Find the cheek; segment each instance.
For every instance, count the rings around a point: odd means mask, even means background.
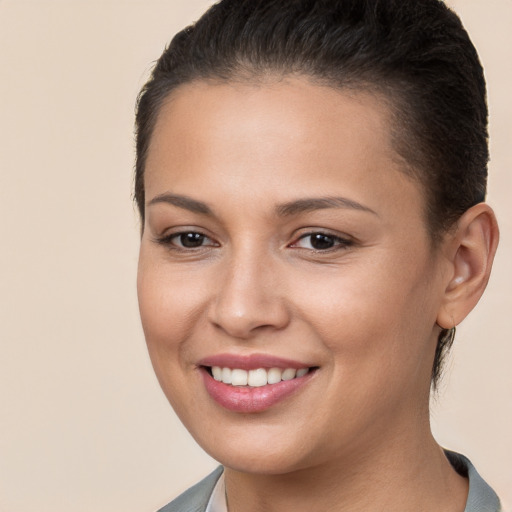
[[[336,269],[329,275],[311,275],[294,294],[297,298],[297,306],[307,323],[314,326],[317,333],[338,363],[334,371],[342,373],[345,378],[359,379],[361,375],[394,375],[406,377],[408,373],[418,372],[418,366],[429,368],[432,337],[436,314],[436,306],[431,289],[431,272],[427,263],[421,265],[421,259],[389,257],[376,255],[371,264],[360,265],[356,262],[343,268]]]
[[[199,285],[197,278],[181,271],[174,271],[165,259],[142,246],[140,255],[137,282],[137,289],[141,319],[148,344],[159,343],[170,346],[179,344],[181,336],[185,333],[195,316],[198,306],[203,301],[204,288]]]
[[[169,372],[170,368],[178,368],[185,357],[184,350],[185,346],[184,341],[189,335],[196,322],[203,293],[202,288],[197,283],[178,272],[170,272],[169,265],[143,246],[141,248],[137,281],[137,289],[140,314],[146,341],[153,366],[159,380],[176,374],[175,370]]]
[[[197,304],[202,300],[201,288],[196,287],[178,273],[169,272],[166,266],[151,258],[141,249],[137,282],[137,288],[141,320],[150,358],[156,375],[161,387],[170,403],[180,417],[186,422],[187,410],[200,410],[203,405],[197,402],[201,399],[190,391],[190,377],[195,371],[194,359],[188,355],[189,348],[186,341],[192,331],[198,324]]]

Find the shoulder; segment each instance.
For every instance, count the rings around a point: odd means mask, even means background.
[[[479,474],[468,458],[460,454],[445,450],[446,456],[456,471],[460,474],[468,478],[469,482],[469,489],[468,498],[464,512],[499,512],[502,510],[498,496]]]
[[[163,507],[157,512],[204,512],[206,508],[212,492],[218,480],[222,474],[223,470],[222,466],[219,466],[216,470],[198,483],[183,493],[170,503]]]
[[[470,461],[465,456],[451,451],[445,450],[445,454],[456,471],[469,479],[469,489],[468,498],[464,512],[501,512],[502,510],[499,499],[496,494],[488,484],[484,481]],[[207,506],[214,488],[216,484],[223,472],[222,466],[219,466],[216,470],[201,481],[183,493],[170,503],[159,510],[158,512],[204,512]]]

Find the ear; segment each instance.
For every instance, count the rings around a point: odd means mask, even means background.
[[[449,329],[459,324],[475,306],[485,290],[490,274],[499,238],[499,231],[495,215],[490,206],[485,203],[479,203],[464,213],[457,223],[456,228],[448,234],[444,243],[450,271],[447,275],[447,283],[444,293],[441,307],[437,317],[437,323],[441,328]]]

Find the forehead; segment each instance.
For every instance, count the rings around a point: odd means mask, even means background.
[[[350,193],[357,202],[372,189],[373,201],[385,200],[390,190],[411,181],[403,172],[405,164],[395,151],[392,143],[391,116],[386,102],[378,95],[360,91],[340,90],[314,83],[302,78],[288,78],[267,83],[216,83],[196,82],[182,86],[171,94],[161,109],[154,130],[146,164],[146,199],[169,189],[176,193],[190,194],[191,189],[214,198],[217,191],[230,192],[233,201],[251,191],[252,196],[262,195],[284,201],[306,194],[330,195],[333,190],[344,195]]]
[[[325,149],[330,143],[339,147],[349,147],[357,143],[358,147],[370,146],[388,152],[392,149],[391,138],[391,117],[386,103],[381,95],[359,90],[339,89],[314,83],[307,79],[289,77],[262,82],[210,82],[198,81],[180,86],[168,96],[158,114],[151,145],[168,144],[170,137],[180,142],[193,140],[197,145],[207,136],[209,144],[214,141],[220,144],[226,142],[241,145],[256,143],[262,145],[273,137],[278,137],[280,143],[296,144],[305,140],[311,141],[306,148]]]

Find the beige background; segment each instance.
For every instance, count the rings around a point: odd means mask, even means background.
[[[170,410],[153,376],[138,319],[135,288],[137,249],[137,218],[130,200],[133,162],[133,103],[151,65],[173,33],[200,14],[209,0],[59,0],[0,0],[0,429],[0,512],[74,512],[153,511],[216,465],[193,442]],[[450,374],[432,415],[439,442],[467,454],[512,507],[512,371],[511,317],[512,251],[512,98],[512,0],[452,0],[476,43],[487,71],[491,112],[492,155],[490,197],[501,223],[502,242],[487,295],[468,321],[460,328]]]

